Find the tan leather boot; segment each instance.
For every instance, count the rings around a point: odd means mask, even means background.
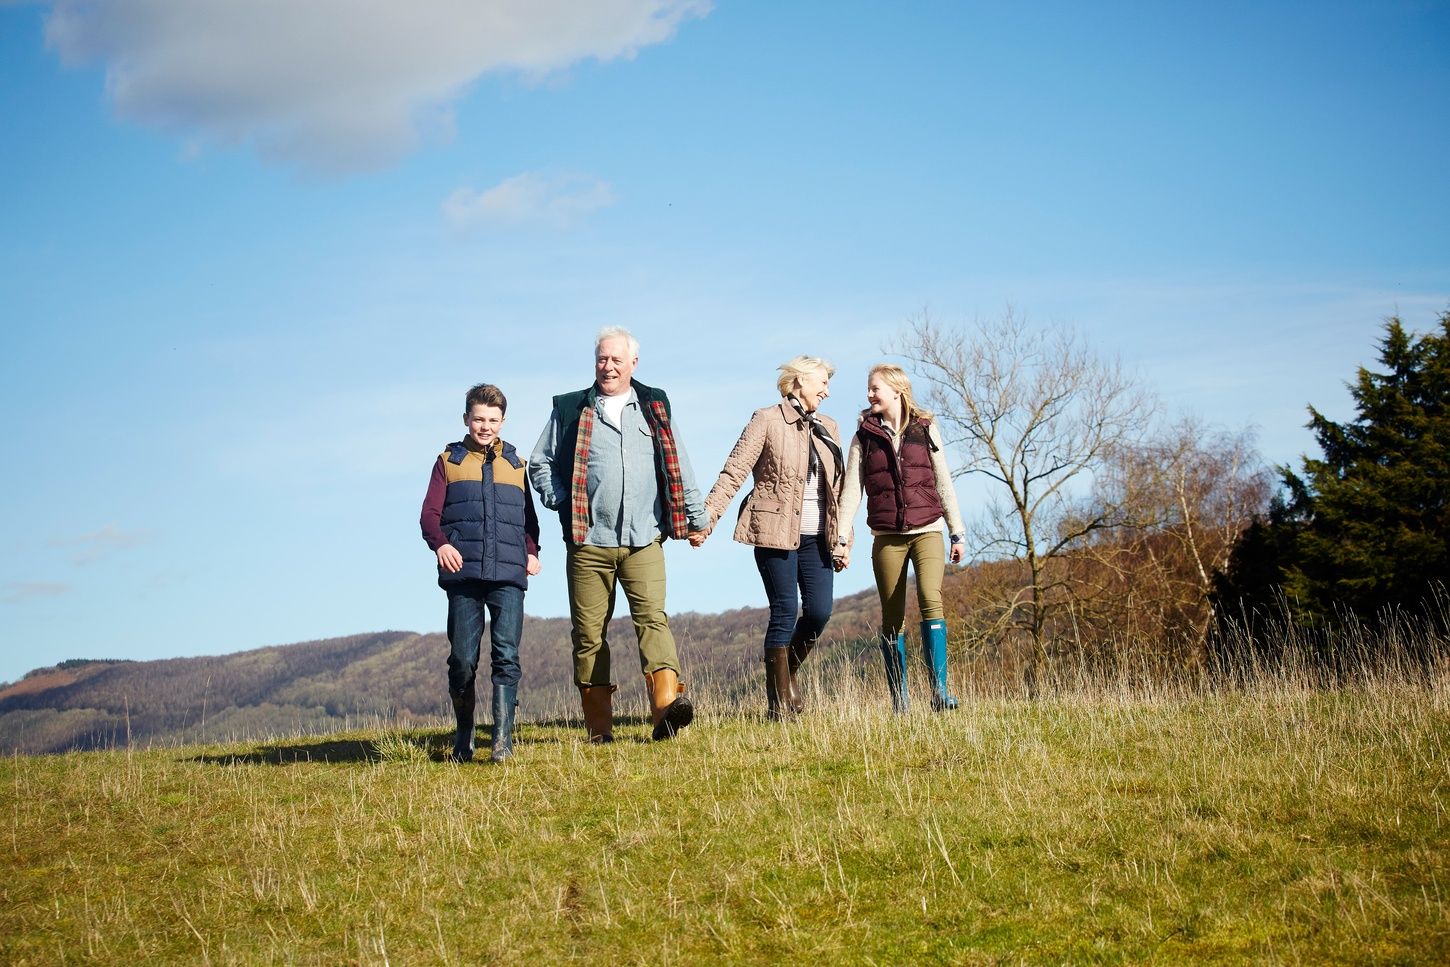
[[[654,724],[652,738],[657,741],[671,739],[693,720],[693,706],[683,693],[685,689],[674,669],[662,668],[652,673],[646,673],[647,689],[650,697],[652,717]]]
[[[612,730],[612,694],[618,686],[612,685],[580,687],[582,707],[589,743],[607,743],[613,741]]]

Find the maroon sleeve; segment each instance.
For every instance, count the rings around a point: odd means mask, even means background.
[[[436,551],[448,541],[441,527],[441,514],[444,502],[447,483],[443,459],[440,455],[434,465],[420,515],[420,524],[423,538],[431,550]]]
[[[526,553],[538,556],[539,548],[540,529],[532,497],[532,490],[526,479],[523,487],[526,499],[525,506],[525,537]]]

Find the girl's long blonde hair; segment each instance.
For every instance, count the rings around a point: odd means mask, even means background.
[[[900,394],[901,422],[896,428],[899,432],[917,418],[930,418],[930,412],[919,407],[915,401],[910,380],[906,372],[899,366],[887,363],[879,363],[872,367],[868,374],[868,384],[872,377],[880,376],[885,383]],[[870,414],[869,405],[862,413],[863,417]]]

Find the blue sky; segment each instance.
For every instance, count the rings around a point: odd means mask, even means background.
[[[603,324],[629,325],[643,342],[638,378],[670,390],[696,475],[707,488],[751,410],[772,401],[775,365],[801,351],[829,356],[839,369],[826,410],[847,423],[863,401],[865,371],[914,313],[963,324],[1013,309],[1044,325],[1069,325],[1140,376],[1165,406],[1231,429],[1253,426],[1269,463],[1312,450],[1304,406],[1351,416],[1344,380],[1372,356],[1385,315],[1423,331],[1449,303],[1450,3],[903,4],[541,0],[498,2],[131,0],[0,3],[0,402],[8,416],[0,589],[0,682],[66,658],[192,656],[381,629],[441,630],[445,605],[415,521],[433,455],[461,434],[461,393],[477,380],[500,383],[512,401],[503,436],[531,450],[553,394],[588,384],[592,334]],[[670,547],[670,610],[715,611],[764,603],[749,552],[721,531],[702,550]],[[557,522],[545,519],[544,566],[526,601],[532,615],[566,613]],[[839,594],[871,586],[860,561],[838,579]]]

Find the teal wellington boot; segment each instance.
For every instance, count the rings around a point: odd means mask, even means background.
[[[947,628],[945,619],[929,619],[921,621],[921,630],[923,657],[928,670],[932,693],[932,706],[935,711],[953,710],[959,707],[958,699],[948,691]]]
[[[880,646],[894,713],[901,715],[909,712],[909,701],[907,685],[907,662],[904,635],[899,633],[893,636],[884,634],[879,636]]]
[[[513,733],[517,700],[517,686],[494,685],[492,692],[492,713],[493,717],[491,763],[501,763],[513,755]]]

